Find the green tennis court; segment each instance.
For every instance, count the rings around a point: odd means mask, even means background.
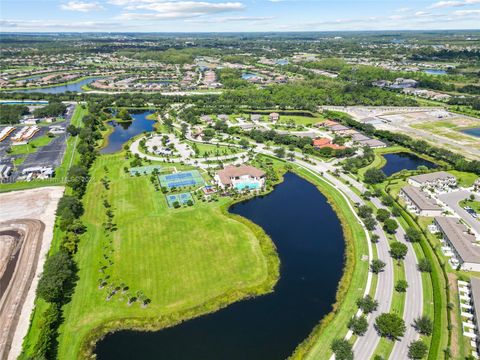
[[[186,171],[164,175],[159,175],[159,180],[162,187],[173,188],[183,187],[190,186],[198,186],[206,184],[204,180],[198,170],[192,170],[190,171]]]
[[[190,199],[193,203],[193,199],[190,193],[182,193],[178,194],[174,194],[166,195],[167,202],[169,207],[174,207],[174,203],[177,202],[181,205],[186,205]]]

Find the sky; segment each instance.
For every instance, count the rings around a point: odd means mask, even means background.
[[[402,0],[378,0],[372,1],[350,0],[0,0],[0,32],[216,32],[313,31],[376,30],[421,30],[444,29],[480,29],[480,0]]]

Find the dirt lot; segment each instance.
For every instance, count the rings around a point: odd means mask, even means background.
[[[55,211],[59,200],[63,194],[64,187],[47,187],[41,188],[0,194],[0,239],[3,243],[1,247],[2,258],[0,278],[3,282],[4,287],[0,289],[0,322],[2,326],[0,333],[0,359],[15,359],[21,351],[22,340],[28,330],[30,314],[33,308],[38,276],[42,270],[44,261],[52,240],[55,217]]]

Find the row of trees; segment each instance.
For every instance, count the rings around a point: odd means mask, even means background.
[[[39,338],[34,347],[34,357],[41,359],[56,358],[56,342],[58,327],[62,321],[62,306],[69,302],[74,289],[77,278],[77,269],[73,256],[77,250],[80,235],[85,232],[86,228],[80,219],[84,211],[82,200],[89,179],[88,170],[97,155],[94,148],[95,142],[98,137],[97,127],[99,123],[100,114],[95,112],[96,106],[90,103],[91,114],[82,118],[84,127],[77,131],[80,140],[77,146],[77,150],[81,156],[79,164],[71,167],[66,181],[69,195],[65,195],[60,199],[57,209],[57,231],[61,231],[62,237],[59,250],[50,255],[47,259],[37,287],[37,296],[46,301],[49,306],[43,314]]]

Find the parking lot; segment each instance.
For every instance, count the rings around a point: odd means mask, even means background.
[[[10,165],[14,170],[8,179],[2,181],[6,182],[14,182],[21,176],[24,169],[34,167],[48,167],[55,168],[61,165],[66,149],[66,140],[68,136],[66,132],[61,134],[56,134],[49,144],[41,147],[38,147],[35,152],[28,154],[9,154],[8,150],[11,146],[11,142],[8,138],[0,143],[0,164]],[[66,115],[64,120],[60,122],[56,122],[50,125],[60,126],[66,129],[66,128],[70,123],[74,110],[73,108]],[[33,136],[31,140],[39,138],[46,135],[49,131],[49,126],[41,126],[39,131]],[[14,163],[19,158],[24,158],[24,161],[15,168]],[[16,130],[10,135],[10,138],[14,136],[24,125],[18,125]]]

